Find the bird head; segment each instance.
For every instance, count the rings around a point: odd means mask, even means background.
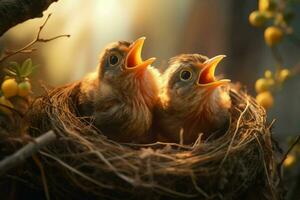
[[[168,69],[165,72],[163,76],[163,92],[162,96],[164,103],[176,110],[182,110],[185,112],[195,112],[200,113],[211,108],[213,108],[215,103],[223,103],[221,94],[218,89],[220,86],[225,85],[231,80],[227,79],[218,79],[215,75],[215,70],[219,63],[225,56],[221,55],[208,59],[207,57],[197,54],[185,54],[172,58],[170,61]],[[222,102],[215,102],[220,101]]]
[[[116,86],[114,87],[126,86],[128,82],[133,82],[130,80],[137,80],[142,79],[148,66],[150,66],[155,60],[155,58],[151,58],[144,61],[141,57],[142,50],[145,38],[146,37],[142,37],[131,43],[124,41],[115,42],[108,45],[100,56],[99,69],[98,68],[99,73],[99,77],[101,81],[105,81],[111,85]]]

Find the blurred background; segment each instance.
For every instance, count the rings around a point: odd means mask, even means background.
[[[39,65],[32,81],[41,80],[51,86],[56,86],[80,79],[87,73],[95,70],[98,60],[98,54],[108,43],[119,40],[125,40],[132,41],[142,36],[147,37],[143,51],[143,58],[155,56],[157,60],[154,64],[163,71],[169,58],[182,53],[200,53],[210,57],[220,54],[228,55],[218,70],[234,82],[240,82],[245,85],[250,94],[255,95],[254,86],[255,80],[263,76],[264,71],[268,68],[272,69],[275,64],[268,47],[264,44],[263,31],[252,27],[247,20],[250,12],[257,9],[257,1],[249,0],[216,0],[212,1],[206,0],[150,0],[146,1],[134,0],[91,0],[87,1],[79,0],[62,0],[51,5],[44,15],[45,17],[49,13],[54,13],[42,33],[43,38],[50,37],[61,34],[71,34],[71,38],[63,38],[47,43],[37,45],[38,50],[31,55],[34,63]],[[275,104],[269,112],[269,120],[276,118],[274,129],[274,135],[279,138],[300,134],[300,78],[294,78],[286,83],[284,88],[275,98]],[[0,40],[0,48],[17,49],[32,40],[35,36],[39,27],[46,17],[27,21],[9,30]],[[289,68],[300,60],[300,48],[285,40],[279,49],[283,55],[285,67]],[[295,29],[300,35],[300,17],[296,15],[292,25]],[[13,60],[22,61],[29,55],[23,55],[12,58]],[[39,84],[33,86],[36,95],[42,91]],[[295,13],[299,13],[300,9],[296,6]]]

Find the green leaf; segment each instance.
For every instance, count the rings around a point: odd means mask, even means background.
[[[19,75],[23,78],[28,77],[32,72],[32,68],[29,68],[25,71],[21,73],[23,74]]]
[[[10,62],[10,67],[9,67],[5,70],[8,75],[16,76],[17,77],[21,78],[25,78],[29,76],[37,66],[38,65],[33,65],[32,60],[31,58],[27,58],[21,65],[19,63],[15,62]]]
[[[22,65],[21,69],[25,69],[30,66],[32,66],[32,62],[31,58],[29,58],[25,60],[22,64]]]
[[[21,73],[21,66],[19,66],[21,65],[17,66],[16,71],[18,77],[20,77]]]
[[[13,61],[9,63],[9,65],[15,68],[17,68],[19,65],[20,64],[14,61]]]
[[[31,58],[28,58],[24,61],[23,61],[22,65],[32,65],[32,61]]]
[[[20,77],[24,78],[29,76],[33,71],[35,67],[33,64],[31,59],[30,58],[26,60],[25,60],[22,65],[20,72]]]
[[[26,74],[27,69],[31,67],[32,66],[32,62],[30,58],[27,59],[23,62],[21,67],[20,69],[20,73],[21,77],[25,72]]]

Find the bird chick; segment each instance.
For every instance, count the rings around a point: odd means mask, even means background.
[[[142,48],[146,37],[142,37],[132,43],[123,41],[112,43],[106,47],[100,56],[98,71],[89,75],[81,82],[81,95],[79,99],[79,112],[81,116],[92,116],[94,125],[104,134],[109,138],[121,142],[148,142],[152,139],[149,134],[149,129],[152,124],[152,114],[154,106],[158,99],[158,95],[159,91],[158,86],[159,74],[158,70],[150,66],[156,58],[151,58],[143,61],[141,57]]]
[[[215,132],[223,128],[229,118],[229,109],[231,106],[231,101],[229,95],[228,83],[231,80],[225,79],[217,80],[214,74],[218,63],[226,56],[220,55],[210,59],[199,54],[183,54],[170,59],[168,68],[162,76],[162,85],[160,93],[160,101],[157,105],[155,113],[156,128],[159,133],[158,139],[163,141],[189,144],[194,142],[198,137],[200,133],[204,133],[202,137],[206,138]]]

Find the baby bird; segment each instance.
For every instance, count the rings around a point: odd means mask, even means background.
[[[226,56],[220,55],[210,59],[199,54],[183,54],[170,59],[168,68],[162,76],[162,85],[160,95],[160,101],[157,105],[155,117],[156,124],[155,126],[159,133],[158,139],[163,141],[190,144],[194,142],[198,137],[200,133],[204,133],[202,137],[206,138],[215,132],[223,128],[228,121],[229,117],[229,109],[231,106],[231,101],[229,95],[229,90],[226,86],[230,80],[226,79],[217,80],[214,75],[215,69],[219,62]]]
[[[152,124],[152,115],[154,107],[158,100],[159,86],[158,82],[160,74],[157,69],[150,66],[156,58],[151,58],[145,61],[142,60],[141,55],[142,48],[146,37],[142,37],[132,43],[123,41],[112,43],[106,47],[100,56],[98,69],[97,72],[88,75],[81,83],[78,109],[81,116],[92,116],[94,125],[104,134],[109,138],[121,142],[135,142],[139,143],[148,142],[152,139],[149,134],[149,129]]]

